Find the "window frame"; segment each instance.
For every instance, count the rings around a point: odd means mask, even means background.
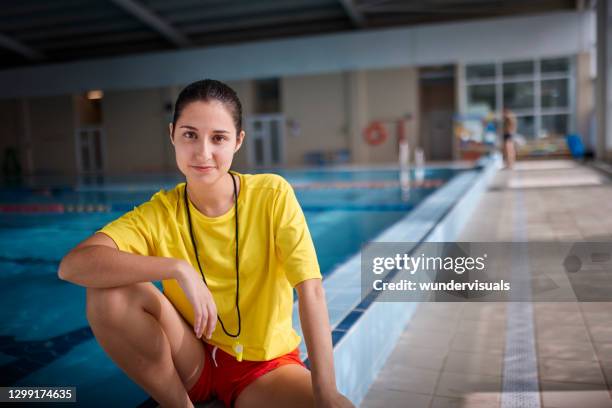
[[[513,109],[517,117],[534,116],[534,135],[523,135],[531,139],[536,140],[544,137],[542,125],[544,116],[553,115],[567,115],[567,134],[575,133],[576,119],[576,100],[575,79],[576,65],[575,56],[565,55],[557,55],[538,58],[526,58],[506,60],[475,61],[465,65],[461,71],[463,76],[463,89],[461,101],[461,112],[469,113],[468,95],[470,85],[495,85],[495,102],[494,113],[499,116],[504,107],[503,100],[503,90],[504,84],[530,81],[534,83],[533,102],[533,108]],[[542,81],[563,79],[567,80],[567,107],[542,108]],[[534,61],[534,74],[503,77],[503,64],[523,61]],[[559,72],[541,73],[542,60],[566,58],[568,62],[568,72]],[[494,65],[495,76],[488,78],[469,79],[467,75],[468,67],[474,65]]]

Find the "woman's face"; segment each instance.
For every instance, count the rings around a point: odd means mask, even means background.
[[[193,181],[208,184],[213,184],[226,174],[230,168],[235,153],[241,146],[244,136],[243,130],[238,136],[231,114],[221,102],[215,101],[206,102],[196,101],[188,104],[184,107],[177,121],[175,129],[170,123],[170,134],[172,143],[175,148],[176,159],[179,170],[184,174],[188,182]]]

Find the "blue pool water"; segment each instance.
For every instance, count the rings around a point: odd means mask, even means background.
[[[179,180],[137,180],[132,184],[107,183],[102,185],[81,186],[76,190],[67,186],[0,190],[0,204],[54,203],[71,204],[102,204],[108,206],[110,212],[47,214],[0,214],[0,385],[42,386],[63,385],[77,386],[78,406],[136,406],[149,397],[106,356],[94,339],[85,317],[85,288],[59,280],[56,274],[60,258],[79,242],[108,222],[146,200],[160,188],[172,188]],[[296,194],[304,211],[315,245],[322,272],[325,277],[338,265],[360,250],[361,246],[404,216],[436,188],[412,188],[408,199],[402,197],[399,187],[365,188],[347,188],[347,182],[392,181],[399,179],[397,171],[287,171],[278,172],[296,186]],[[445,169],[427,169],[426,179],[446,181],[461,170]],[[321,183],[344,183],[340,189],[321,187]],[[298,188],[316,182],[319,188]]]

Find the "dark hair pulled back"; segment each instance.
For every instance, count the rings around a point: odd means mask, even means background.
[[[190,103],[199,101],[203,102],[216,101],[222,103],[231,115],[238,135],[242,129],[242,108],[241,103],[236,93],[231,87],[220,81],[209,79],[205,79],[190,84],[181,91],[175,103],[172,123],[174,132],[177,122],[184,108]]]

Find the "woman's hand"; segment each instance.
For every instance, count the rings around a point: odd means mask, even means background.
[[[197,338],[201,338],[203,333],[207,339],[210,339],[215,329],[217,321],[217,309],[212,295],[210,291],[199,275],[191,265],[184,261],[179,261],[176,275],[176,279],[192,306],[194,311],[194,330]]]
[[[351,401],[339,392],[335,390],[331,395],[319,398],[316,398],[316,406],[323,408],[355,408]]]

